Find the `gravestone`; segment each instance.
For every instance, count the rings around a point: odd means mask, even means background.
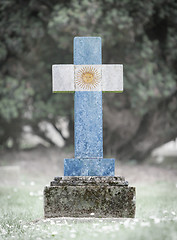
[[[53,92],[57,93],[64,92],[74,92],[74,129],[75,151],[75,157],[71,159],[64,159],[64,177],[55,177],[50,186],[46,186],[44,190],[44,211],[45,217],[135,217],[135,187],[128,187],[128,183],[123,177],[115,176],[115,159],[111,159],[103,158],[103,142],[102,109],[102,92],[123,92],[123,66],[118,64],[108,65],[102,63],[101,42],[101,38],[97,37],[74,37],[74,64],[58,65],[53,65],[52,69],[53,81]]]

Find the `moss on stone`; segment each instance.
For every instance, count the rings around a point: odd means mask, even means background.
[[[106,183],[106,177],[102,183],[99,178],[99,180],[97,184],[87,184],[86,179],[82,178],[75,179],[78,184],[73,186],[73,179],[71,176],[71,179],[67,180],[62,179],[62,184],[57,186],[45,187],[44,192],[44,209],[45,217],[103,217],[122,217],[131,218],[135,216],[135,188],[127,186],[111,185],[107,184],[107,182],[111,183],[109,176]],[[98,179],[94,179],[94,177],[87,179],[87,180],[95,183]],[[121,179],[116,178],[116,181]],[[89,214],[94,213],[94,216]]]

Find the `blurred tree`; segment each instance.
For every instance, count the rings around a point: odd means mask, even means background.
[[[106,154],[116,154],[119,159],[132,159],[143,160],[156,147],[175,138],[177,134],[177,72],[176,68],[177,58],[177,37],[176,33],[177,17],[177,4],[175,0],[132,1],[128,0],[121,1],[111,0],[74,0],[70,1],[28,0],[13,0],[9,1],[1,1],[0,6],[0,62],[1,66],[0,81],[0,143],[5,147],[9,138],[13,139],[13,147],[18,147],[23,125],[30,125],[35,133],[44,138],[52,144],[52,142],[39,127],[39,123],[44,120],[50,122],[58,131],[62,135],[61,129],[57,125],[58,117],[64,117],[69,120],[70,139],[65,139],[69,145],[73,140],[73,94],[51,94],[51,63],[72,63],[72,44],[74,36],[101,36],[103,43],[103,63],[124,63],[124,76],[125,90],[123,94],[114,94],[108,93],[103,96],[104,104],[104,149]]]

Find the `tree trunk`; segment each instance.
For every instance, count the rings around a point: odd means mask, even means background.
[[[123,110],[118,113],[118,117],[120,116],[122,122],[121,124],[119,119],[119,124],[115,128],[108,126],[106,127],[110,130],[109,134],[107,133],[105,137],[105,148],[107,149],[106,153],[111,153],[116,155],[119,160],[125,160],[134,159],[138,161],[142,161],[146,159],[153,149],[171,140],[176,138],[177,134],[177,126],[176,122],[177,118],[177,89],[173,94],[162,101],[158,104],[151,110],[146,113],[142,118],[134,116],[133,112]],[[106,119],[109,119],[113,114],[107,107],[106,111]],[[108,120],[105,124],[111,124]],[[112,151],[107,150],[110,148]],[[131,125],[134,125],[133,129]]]

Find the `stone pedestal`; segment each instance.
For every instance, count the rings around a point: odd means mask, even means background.
[[[125,181],[124,177],[95,177],[91,176],[83,177],[63,176],[65,177],[55,177],[50,186],[46,186],[44,190],[44,213],[45,217],[49,218],[58,217],[82,217],[123,218],[133,218],[135,215],[135,187],[129,187],[127,181]]]

